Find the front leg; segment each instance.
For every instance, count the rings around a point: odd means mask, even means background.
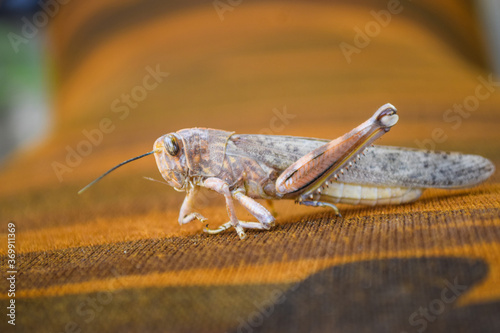
[[[198,188],[193,186],[187,193],[180,210],[178,221],[180,225],[186,224],[196,219],[202,222],[206,222],[206,218],[202,215],[196,212],[193,212],[195,204],[195,197],[198,192]]]
[[[240,239],[245,239],[246,235],[239,221],[236,216],[234,204],[228,184],[224,181],[218,178],[213,177],[205,180],[203,186],[209,189],[211,189],[221,194],[225,197],[227,211],[230,221],[222,226],[221,228],[215,230],[215,232],[219,232],[228,229],[230,225],[234,227]],[[208,233],[213,233],[212,231]]]

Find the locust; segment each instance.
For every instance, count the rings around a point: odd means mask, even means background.
[[[426,188],[456,189],[474,186],[486,180],[495,170],[493,163],[482,156],[451,152],[429,151],[409,148],[372,145],[374,141],[387,132],[399,121],[397,110],[392,104],[384,104],[370,118],[347,133],[333,140],[290,136],[244,134],[207,128],[190,128],[163,135],[156,140],[152,151],[125,161],[112,168],[78,192],[81,193],[118,167],[135,160],[153,154],[160,172],[166,183],[178,191],[186,191],[186,196],[181,206],[178,221],[182,225],[197,219],[203,223],[208,220],[195,210],[195,199],[201,188],[211,189],[224,197],[229,221],[212,230],[207,225],[203,230],[210,234],[216,234],[231,228],[235,229],[240,239],[246,238],[245,229],[268,230],[275,225],[275,216],[256,199],[276,200],[290,199],[301,205],[331,208],[340,217],[340,213],[335,204],[342,203],[357,205],[380,205],[408,203],[417,200]],[[240,221],[235,210],[235,201],[246,208],[257,221]]]

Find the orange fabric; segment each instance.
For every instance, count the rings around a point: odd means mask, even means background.
[[[56,126],[47,142],[15,155],[0,172],[0,221],[16,223],[18,329],[22,331],[53,332],[65,331],[176,332],[205,331],[340,331],[344,332],[433,331],[497,331],[500,323],[494,314],[500,310],[500,189],[498,171],[485,184],[469,190],[427,190],[418,202],[398,206],[362,207],[339,205],[343,218],[337,218],[331,211],[294,205],[292,201],[276,202],[277,226],[266,232],[249,231],[247,239],[241,242],[233,229],[217,235],[205,235],[199,222],[178,226],[177,217],[183,195],[164,185],[143,180],[143,176],[161,179],[151,156],[123,167],[80,196],[76,191],[115,164],[151,150],[154,140],[165,133],[196,126],[240,132],[336,138],[366,119],[381,105],[389,101],[397,107],[401,121],[377,143],[392,145],[458,151],[482,155],[500,165],[500,101],[499,86],[481,83],[490,80],[478,27],[467,1],[428,1],[415,2],[401,1],[402,13],[391,15],[391,22],[347,60],[339,46],[343,42],[355,45],[356,27],[363,29],[375,19],[371,10],[387,10],[387,2],[244,2],[219,16],[212,2],[189,7],[171,4],[106,1],[69,2],[53,20],[51,30],[56,79],[55,100]],[[200,209],[212,228],[228,219],[221,197],[212,195]],[[6,272],[7,235],[5,226],[0,232],[1,267]],[[467,104],[479,91],[482,97],[477,106],[453,113],[454,104]],[[89,156],[68,157],[68,150],[79,150],[84,142],[91,142]],[[146,95],[127,104],[123,96],[146,91]],[[240,206],[237,215],[243,220],[254,219]],[[54,170],[54,161],[69,168],[64,171]],[[421,314],[419,308],[428,308],[432,321]],[[0,330],[11,329],[3,318]],[[5,278],[0,284],[1,290],[8,290]],[[2,292],[0,304],[10,299]]]

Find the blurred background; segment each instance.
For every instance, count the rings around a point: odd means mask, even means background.
[[[473,68],[500,73],[500,3],[494,0],[449,0],[436,5],[431,1],[419,1],[418,5],[407,1],[398,2],[402,10],[392,17],[393,26],[383,26],[366,48],[359,48],[355,46],[356,27],[363,29],[372,18],[369,10],[383,10],[388,1],[369,0],[320,2],[271,2],[268,9],[259,1],[198,1],[187,4],[160,1],[90,2],[83,4],[73,1],[1,0],[0,5],[0,33],[5,37],[0,40],[0,166],[16,150],[40,145],[59,131],[80,131],[87,126],[92,126],[92,115],[108,113],[113,100],[139,83],[146,67],[161,66],[161,70],[172,74],[147,101],[131,108],[135,115],[126,122],[164,131],[201,124],[238,129],[232,122],[221,122],[219,115],[234,104],[234,112],[245,116],[245,123],[259,122],[258,116],[287,104],[296,114],[316,106],[299,105],[298,99],[312,90],[316,94],[349,94],[351,106],[357,108],[365,106],[359,99],[372,86],[377,86],[388,78],[373,78],[374,64],[367,61],[385,48],[388,52],[398,36],[402,42],[410,44],[393,59],[393,73],[386,73],[393,82],[404,73],[411,81],[408,71],[419,65],[412,57],[411,46],[418,49],[419,40],[412,40],[410,32],[397,36],[396,26],[408,25],[409,17],[417,21],[426,31],[428,38],[434,38],[441,52],[455,53],[454,58]],[[396,87],[390,86],[393,91],[366,103],[367,108],[373,109],[381,102],[392,101],[399,95]],[[345,42],[358,48],[350,56],[352,63],[344,59],[340,45]],[[194,108],[201,109],[204,121],[194,122],[180,114],[195,112]],[[437,60],[431,49],[417,51],[426,55],[425,61]],[[333,112],[347,105],[331,101],[328,112]],[[161,126],[157,127],[151,121],[157,113],[162,113]],[[350,15],[355,7],[366,6],[363,15]],[[119,131],[138,131],[126,124]],[[308,117],[319,117],[315,111],[307,110]],[[420,87],[417,81],[414,85],[416,95]],[[153,99],[160,100],[163,105],[153,104]],[[443,108],[431,102],[428,107]],[[384,58],[377,58],[377,64],[384,63]],[[437,89],[449,90],[444,86]]]

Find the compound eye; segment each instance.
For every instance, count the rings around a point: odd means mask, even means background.
[[[164,140],[166,150],[171,156],[175,156],[178,154],[179,150],[179,146],[177,140],[177,139],[174,135],[170,134],[168,134]]]

